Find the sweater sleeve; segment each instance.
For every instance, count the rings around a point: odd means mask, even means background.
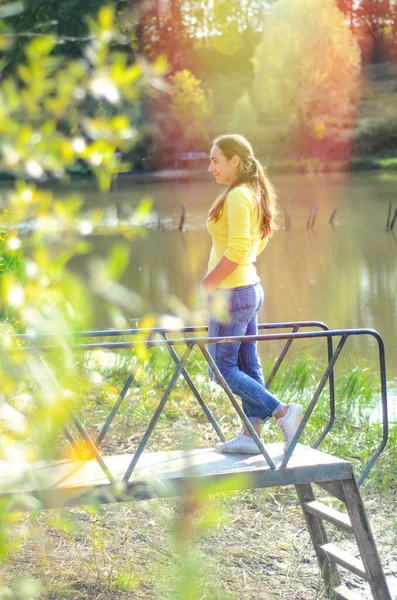
[[[229,193],[225,203],[226,212],[228,224],[228,237],[227,248],[224,254],[225,257],[234,263],[241,264],[251,251],[251,236],[250,229],[252,205],[249,199],[245,196],[241,190],[235,188]]]

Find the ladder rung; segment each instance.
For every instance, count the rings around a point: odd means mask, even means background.
[[[368,578],[361,560],[355,557],[349,553],[341,549],[332,543],[328,543],[320,546],[326,553],[328,557],[341,566],[354,573],[367,581]]]
[[[336,526],[340,528],[349,532],[352,532],[353,530],[350,519],[348,515],[330,507],[320,502],[316,501],[309,502],[304,502],[304,510],[331,523]]]
[[[349,589],[342,585],[335,588],[335,600],[362,600],[362,596],[354,593]]]

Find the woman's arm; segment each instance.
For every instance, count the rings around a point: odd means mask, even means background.
[[[203,285],[208,293],[214,292],[221,281],[231,274],[240,264],[233,262],[224,256],[223,255],[218,264],[214,268],[203,280]]]
[[[215,290],[221,281],[227,277],[243,262],[250,251],[251,240],[250,231],[250,217],[252,206],[248,198],[239,189],[235,188],[229,194],[225,203],[225,207],[228,223],[228,238],[227,249],[217,265],[214,268],[203,280],[203,286],[209,293]]]

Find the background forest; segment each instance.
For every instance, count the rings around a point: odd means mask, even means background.
[[[178,156],[189,151],[207,151],[211,138],[223,132],[238,131],[249,136],[258,154],[270,163],[283,163],[287,168],[306,161],[315,166],[335,164],[371,166],[371,160],[383,159],[383,166],[397,155],[397,2],[392,0],[331,0],[319,3],[313,0],[135,0],[113,1],[121,30],[129,43],[119,46],[129,62],[162,56],[167,60],[166,77],[161,90],[154,87],[144,92],[127,110],[139,133],[139,139],[127,157],[134,170],[149,170],[179,166]],[[7,25],[16,32],[15,42],[2,59],[2,78],[6,77],[22,59],[25,45],[35,35],[55,35],[58,39],[56,53],[76,58],[82,53],[88,37],[87,17],[96,14],[105,0],[68,0],[58,3],[47,0],[31,0],[20,13],[7,19]]]

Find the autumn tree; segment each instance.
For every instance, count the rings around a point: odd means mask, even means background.
[[[359,49],[342,13],[337,8],[333,0],[278,0],[265,20],[262,37],[253,57],[254,77],[252,84],[236,103],[232,127],[257,140],[264,147],[274,149],[275,145],[287,152],[291,148],[300,152],[306,151],[316,139],[323,140],[351,124],[354,114],[360,65]]]
[[[125,11],[135,24],[134,31],[136,38],[137,48],[140,54],[152,59],[162,54],[166,57],[172,71],[192,67],[192,54],[193,42],[186,26],[183,14],[183,0],[168,0],[164,2],[157,0],[137,0],[136,4],[131,2],[131,7]]]
[[[358,42],[362,53],[363,61],[371,63],[378,63],[397,56],[397,0],[336,0],[338,6],[345,14],[350,27]]]
[[[168,100],[162,99],[156,103],[153,113],[156,124],[157,154],[155,153],[154,161],[157,166],[164,166],[164,162],[174,158],[176,154],[187,151],[198,150],[209,145],[209,120],[212,114],[212,99],[210,90],[205,90],[200,80],[189,70],[185,69],[176,73],[168,78]]]

